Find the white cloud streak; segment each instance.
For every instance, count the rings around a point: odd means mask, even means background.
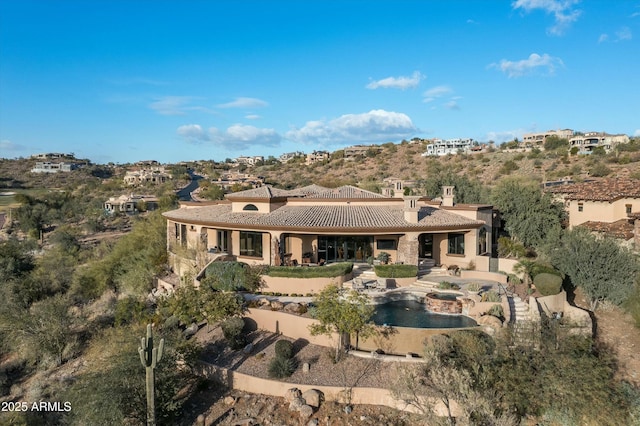
[[[640,129],[636,129],[638,130],[635,130],[634,135],[634,137],[640,137]]]
[[[411,120],[406,114],[382,110],[372,110],[366,113],[356,114],[346,114],[332,120],[323,120],[309,121],[301,128],[294,128],[285,134],[285,138],[291,141],[302,143],[321,143],[325,145],[335,145],[343,143],[357,143],[362,142],[375,143],[401,139],[415,135],[417,130]]]
[[[246,109],[267,107],[269,105],[267,102],[260,99],[247,97],[238,97],[233,101],[226,103],[216,105],[219,108],[244,108]]]
[[[429,89],[424,92],[425,99],[426,98],[437,98],[448,94],[452,92],[453,91],[450,86],[443,85],[439,85],[441,86],[436,86]]]
[[[235,124],[229,127],[225,130],[220,130],[214,127],[212,127],[205,131],[200,124],[189,124],[178,127],[176,133],[186,141],[190,143],[211,143],[229,149],[243,149],[255,146],[277,146],[283,138],[273,129],[258,128],[250,125]]]
[[[425,78],[420,72],[416,71],[410,77],[406,76],[393,77],[389,77],[379,80],[375,81],[371,81],[366,87],[368,89],[389,88],[405,90],[411,88],[417,87],[422,79]]]
[[[553,74],[557,68],[563,66],[563,63],[561,59],[553,57],[547,54],[540,55],[536,53],[532,53],[527,59],[516,61],[512,61],[503,59],[498,63],[493,63],[489,65],[489,68],[495,68],[505,73],[509,78],[518,77],[534,73],[539,70],[546,71],[547,74]]]
[[[191,111],[199,111],[209,113],[214,112],[205,107],[193,105],[190,103],[199,98],[188,96],[167,96],[159,98],[150,104],[149,103],[149,108],[161,115],[185,115]]]
[[[541,10],[554,16],[555,24],[547,29],[547,33],[554,35],[562,35],[572,23],[576,21],[582,14],[581,10],[574,9],[574,6],[581,2],[580,0],[517,0],[512,3],[513,10],[521,9],[527,13],[537,10]]]
[[[4,140],[0,140],[0,153],[9,151],[14,152],[16,152],[21,151],[26,149],[27,148],[23,146],[12,142],[12,141],[6,139]]]

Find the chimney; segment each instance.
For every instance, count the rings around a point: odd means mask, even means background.
[[[443,186],[442,206],[445,207],[450,207],[454,206],[454,186]]]
[[[404,218],[406,222],[413,223],[418,223],[419,218],[418,217],[419,208],[416,202],[422,197],[418,196],[403,196],[404,204]]]

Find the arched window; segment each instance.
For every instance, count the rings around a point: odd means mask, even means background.
[[[258,207],[253,204],[248,204],[243,207],[243,211],[258,211]]]

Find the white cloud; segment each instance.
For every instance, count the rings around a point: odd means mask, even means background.
[[[632,32],[630,28],[626,27],[622,27],[621,29],[616,32],[617,41],[631,40],[632,38]]]
[[[197,143],[208,142],[228,148],[238,149],[245,148],[252,146],[277,146],[282,138],[274,129],[267,129],[254,127],[249,125],[235,124],[222,131],[214,127],[209,128],[206,132],[199,124],[189,124],[178,127],[177,134],[190,143]]]
[[[191,102],[193,98],[188,96],[165,96],[149,104],[149,107],[153,110],[162,115],[185,115],[187,105]]]
[[[196,124],[189,124],[178,127],[177,132],[178,135],[192,142],[208,141],[210,136],[206,133],[200,125]]]
[[[453,110],[460,110],[460,107],[456,101],[457,100],[450,100],[444,104],[445,108]]]
[[[247,119],[252,120],[256,120],[262,118],[262,116],[255,114],[249,114],[244,117]]]
[[[24,146],[17,144],[5,139],[6,140],[0,140],[0,151],[4,152],[5,151],[10,151],[14,152],[21,151],[27,149]]]
[[[613,40],[614,42],[627,41],[632,39],[632,32],[629,27],[623,26],[619,30],[615,32],[615,37]],[[605,33],[600,35],[598,42],[600,43],[611,40],[608,34]]]
[[[633,13],[628,17],[633,18],[640,16],[640,12],[635,12]]]
[[[535,10],[542,10],[548,14],[553,14],[555,19],[555,24],[547,29],[548,33],[555,35],[562,35],[567,28],[580,17],[582,10],[574,10],[574,5],[580,3],[580,0],[517,0],[512,3],[513,9],[521,9],[528,13]]]
[[[200,98],[189,96],[166,96],[159,98],[150,104],[149,107],[161,115],[185,115],[191,111],[198,111],[208,113],[216,113],[208,108],[201,106],[190,104],[195,100]]]
[[[514,140],[516,138],[521,138],[525,132],[522,130],[508,130],[506,131],[492,131],[487,133],[486,138],[487,141],[493,141],[499,144],[505,142]]]
[[[410,77],[406,76],[394,77],[389,77],[379,80],[371,82],[365,87],[369,89],[388,88],[392,88],[404,90],[409,88],[413,88],[417,87],[419,83],[424,77],[420,72],[416,71]]]
[[[285,138],[295,142],[332,144],[366,142],[375,143],[400,139],[414,135],[417,130],[411,120],[406,114],[382,110],[373,110],[366,113],[356,114],[346,114],[332,120],[325,120],[309,121],[301,128],[294,128],[285,134]]]
[[[637,129],[634,133],[634,137],[640,137],[640,129]]]
[[[425,91],[423,95],[427,98],[435,98],[443,96],[452,92],[453,91],[449,86],[443,85],[439,85],[441,86],[436,86],[429,89]]]
[[[516,61],[511,61],[504,59],[497,63],[490,64],[489,67],[498,69],[508,75],[508,77],[519,77],[525,75],[530,74],[536,70],[545,70],[549,74],[553,74],[556,68],[563,65],[561,59],[553,57],[547,54],[540,55],[533,52],[527,59]]]
[[[266,107],[269,105],[267,102],[260,99],[247,97],[238,97],[233,101],[226,103],[217,105],[218,108],[261,108]]]

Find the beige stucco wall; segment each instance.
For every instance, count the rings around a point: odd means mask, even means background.
[[[336,386],[308,385],[258,378],[241,373],[226,370],[211,364],[201,362],[196,369],[198,374],[208,378],[216,380],[226,386],[237,390],[279,397],[284,397],[288,389],[297,388],[303,393],[313,388],[323,393],[324,401],[333,401],[341,403],[378,405],[390,407],[399,410],[415,412],[414,408],[401,401],[394,398],[388,389],[362,387]],[[442,403],[438,401],[435,405],[435,410],[438,415],[443,416],[448,412]],[[460,410],[455,401],[451,401],[451,410],[453,415],[460,415]],[[313,374],[313,366],[312,366],[309,374]]]
[[[301,294],[314,293],[318,293],[327,286],[332,283],[341,286],[346,280],[350,279],[351,275],[336,277],[328,278],[291,278],[262,276],[265,286],[260,290],[268,292],[279,292],[285,294],[289,294],[296,293]]]
[[[476,230],[469,231],[457,231],[451,233],[464,233],[465,255],[448,255],[448,234],[434,234],[434,260],[439,264],[448,266],[455,265],[462,268],[466,268],[472,260],[475,263],[477,246]]]
[[[632,205],[632,212],[640,211],[640,198],[623,198],[613,202],[601,201],[573,200],[569,200],[569,207],[568,207],[570,227],[576,226],[588,221],[613,222],[618,220],[627,218],[626,205]],[[577,211],[581,202],[583,205],[583,212]]]
[[[405,355],[409,353],[419,355],[424,354],[424,346],[425,340],[431,336],[447,333],[457,330],[453,328],[441,329],[398,327],[392,327],[392,335],[388,338],[384,338],[379,336],[375,336],[365,340],[359,339],[358,345],[357,349],[365,351],[373,351],[380,349],[389,354]],[[355,346],[356,342],[356,336],[351,336],[351,344]]]
[[[251,308],[245,314],[245,318],[249,318],[255,321],[258,329],[280,333],[288,337],[295,339],[304,339],[313,344],[329,347],[335,347],[337,340],[336,336],[329,337],[325,335],[312,336],[308,328],[311,324],[318,323],[313,319],[278,311],[273,311],[266,309],[261,309]]]
[[[496,281],[502,284],[507,284],[507,276],[503,274],[476,270],[461,270],[460,274],[461,278],[469,279],[484,280]]]

